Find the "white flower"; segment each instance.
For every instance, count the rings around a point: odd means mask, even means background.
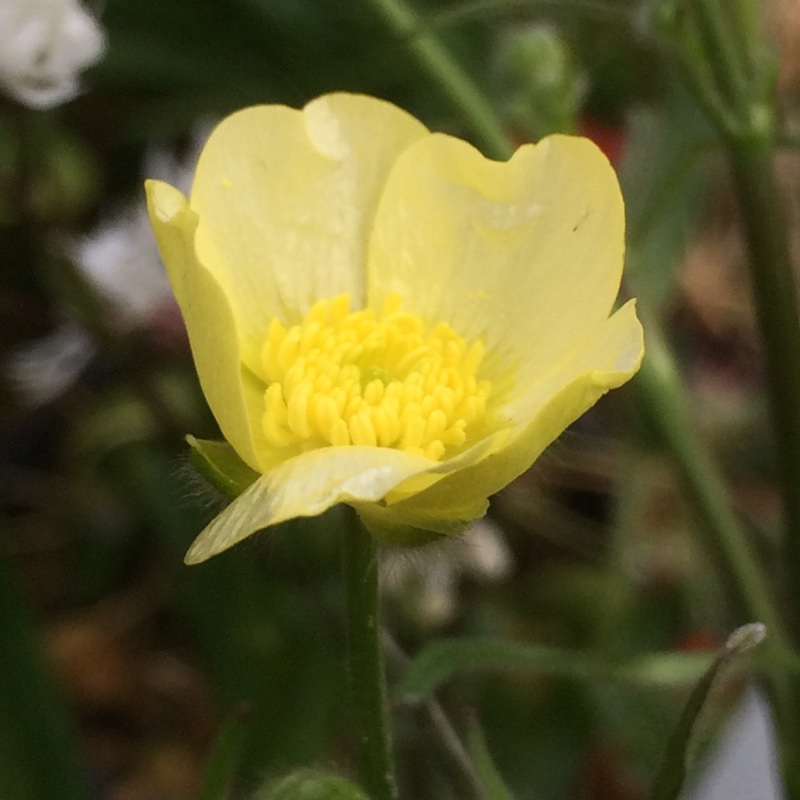
[[[79,92],[79,73],[94,63],[103,55],[106,37],[94,17],[76,0],[0,0],[0,86],[9,94],[26,105],[36,108],[48,108],[70,100]]]

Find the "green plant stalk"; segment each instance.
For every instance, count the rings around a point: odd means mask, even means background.
[[[731,28],[731,9],[721,9],[717,0],[693,0],[691,6],[709,61],[714,67],[714,74],[722,90],[726,105],[733,105],[737,114],[746,117],[750,106],[749,85],[745,65],[742,60],[748,55],[740,51],[735,33]]]
[[[750,95],[752,79],[746,75],[747,53],[741,51],[747,36],[736,36],[731,15],[723,17],[717,0],[698,0],[692,7],[706,51],[685,65],[690,73],[700,74],[707,64],[711,69],[725,102],[737,117],[737,124],[731,127],[716,117],[713,108],[706,108],[726,146],[734,180],[747,245],[752,288],[763,347],[771,415],[785,515],[784,556],[785,618],[796,644],[800,642],[800,316],[783,199],[777,181],[773,159],[776,143],[773,99],[771,95],[757,98]]]
[[[699,97],[726,146],[734,180],[749,257],[751,283],[763,347],[768,394],[784,510],[783,560],[781,616],[795,646],[800,640],[800,317],[789,243],[787,221],[773,161],[776,142],[773,87],[759,80],[759,62],[748,49],[752,31],[742,28],[754,15],[723,15],[717,0],[699,0],[689,7],[696,15],[702,49],[684,63],[689,78],[710,72],[726,114],[720,115],[701,93]],[[788,798],[800,799],[800,771],[796,757],[800,749],[800,684],[795,675],[781,674],[780,667],[768,675],[782,754],[782,771]],[[726,119],[732,115],[735,123],[731,125]]]
[[[665,346],[657,340],[662,351],[661,364],[670,368],[670,377],[660,376],[653,365],[652,345],[648,343],[648,355],[637,379],[641,389],[641,396],[648,410],[662,431],[665,444],[672,452],[706,535],[709,548],[714,555],[735,603],[747,617],[764,622],[768,626],[771,642],[780,642],[780,649],[785,652],[789,648],[764,575],[750,545],[747,535],[730,509],[724,485],[715,467],[694,435],[682,397],[676,396],[681,390]],[[476,131],[485,123],[485,113],[494,114],[487,99],[475,105],[458,104],[459,109]],[[371,0],[387,9],[394,7],[402,8],[403,24],[407,30],[416,30],[420,26],[407,6],[398,7],[395,0]],[[492,153],[502,158],[512,152],[512,145],[503,131],[499,119],[495,118],[491,128],[501,132]],[[441,83],[446,83],[451,73],[435,74],[437,62],[426,62],[426,66]],[[472,83],[469,96],[480,95],[480,89]],[[671,388],[665,392],[665,380],[671,383]],[[461,81],[469,81],[469,77],[462,73]],[[474,108],[481,108],[480,114],[474,113]],[[448,64],[453,59],[446,53]],[[438,42],[438,48],[443,51],[444,47]]]
[[[424,706],[432,732],[434,733],[440,750],[451,766],[454,774],[458,776],[461,787],[458,796],[463,797],[465,791],[477,800],[492,800],[488,795],[477,769],[454,727],[443,708],[434,697],[425,701]],[[383,641],[390,664],[406,672],[411,664],[411,660],[388,632],[383,634]]]
[[[406,44],[411,54],[422,68],[437,82],[444,93],[465,119],[471,122],[474,133],[485,153],[492,157],[503,159],[510,155],[511,149],[503,127],[498,119],[490,102],[434,33],[427,29],[412,9],[402,0],[369,0],[369,2],[382,17],[393,34]]]
[[[792,644],[784,620],[779,613],[766,575],[746,533],[727,501],[725,485],[707,452],[693,432],[683,391],[671,357],[655,323],[647,326],[647,356],[634,382],[651,420],[672,456],[678,475],[698,517],[698,531],[704,535],[704,543],[714,561],[727,595],[740,618],[763,623],[768,631],[763,647],[768,665],[764,681],[771,700],[782,753],[782,764],[787,794],[793,800],[800,798],[800,776],[796,764],[796,753],[800,752],[800,730],[797,723],[800,704],[795,677],[787,671],[794,662]]]
[[[671,455],[679,478],[700,522],[699,529],[721,577],[727,596],[740,620],[759,621],[767,626],[771,646],[785,658],[790,651],[790,646],[770,588],[770,584],[747,534],[729,505],[726,488],[715,465],[694,432],[680,380],[672,358],[654,320],[646,320],[646,357],[633,383],[652,424]]]
[[[378,546],[374,538],[367,533],[354,512],[348,510],[349,523],[342,532],[342,544],[348,648],[348,662],[351,686],[351,712],[355,726],[359,782],[372,800],[396,800],[397,794],[389,731],[389,719],[379,611],[379,569]]]
[[[789,656],[789,641],[766,579],[744,531],[730,508],[722,479],[702,446],[694,437],[685,409],[674,415],[676,409],[658,390],[658,383],[646,360],[639,376],[642,399],[652,417],[659,423],[666,444],[673,456],[706,536],[706,540],[737,607],[746,610],[747,617],[763,622],[769,629],[766,649],[778,664],[778,673],[771,676],[768,684],[780,731],[787,788],[790,798],[800,798],[800,783],[791,773],[791,755],[800,752],[800,732],[791,719],[800,717],[794,713],[796,692],[781,675],[782,665]],[[420,64],[440,85],[481,141],[487,155],[503,159],[509,156],[513,148],[489,102],[432,33],[418,34],[420,23],[402,0],[370,0],[398,35],[416,36],[410,44]],[[758,176],[752,153],[736,171],[739,187]],[[800,435],[779,443],[782,449],[800,447]],[[731,124],[719,124],[725,138],[739,133]],[[800,392],[792,392],[793,407],[800,415]],[[800,594],[800,570],[792,569],[796,591]],[[792,303],[795,294],[783,292],[782,304]],[[798,551],[798,561],[791,560],[800,567],[800,541],[790,546]],[[777,263],[785,265],[789,250],[784,250]],[[788,399],[775,399],[773,405],[789,405]],[[762,232],[755,236],[759,241],[770,236]],[[769,366],[772,387],[778,385]],[[723,115],[722,123],[731,123],[730,115]],[[715,42],[728,53],[727,43]],[[785,352],[800,353],[800,346]],[[794,502],[800,507],[799,493]],[[800,373],[800,359],[795,360]],[[780,324],[770,326],[779,330]],[[736,81],[737,89],[744,88]],[[760,205],[758,197],[753,204]],[[767,251],[767,242],[761,242]]]
[[[800,322],[796,287],[791,258],[786,217],[773,162],[773,141],[770,130],[750,130],[750,136],[728,138],[727,144],[749,255],[750,276],[764,353],[768,392],[784,511],[783,564],[783,615],[796,647],[800,641]],[[782,770],[788,797],[797,800],[800,796],[800,770],[796,757],[800,749],[800,688],[796,676],[790,686],[782,691],[782,696],[773,699],[782,753]]]
[[[798,315],[797,290],[792,267],[785,213],[774,169],[771,142],[767,135],[729,140],[728,147],[749,254],[751,280],[758,322],[763,343],[767,383],[785,511],[785,536],[784,555],[787,617],[796,642],[800,642],[800,319]]]

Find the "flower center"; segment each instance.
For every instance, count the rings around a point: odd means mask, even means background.
[[[350,312],[348,294],[316,302],[300,324],[286,329],[276,318],[271,321],[262,357],[267,384],[263,425],[269,443],[277,447],[300,446],[303,450],[315,447],[355,445],[391,447],[441,460],[449,448],[464,444],[468,427],[483,415],[492,384],[475,376],[486,349],[480,339],[468,344],[447,323],[439,323],[428,334],[419,316],[401,309],[401,295],[390,294],[379,317],[373,309]]]

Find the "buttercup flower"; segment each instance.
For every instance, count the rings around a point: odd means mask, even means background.
[[[432,132],[392,104],[359,95],[333,94],[316,99],[300,111],[281,106],[252,107],[229,116],[212,133],[200,157],[189,199],[167,184],[150,180],[147,187],[151,221],[187,326],[202,388],[226,440],[254,474],[254,482],[200,534],[187,555],[188,563],[203,561],[263,528],[294,517],[317,515],[340,501],[354,507],[375,537],[403,543],[418,540],[422,533],[455,534],[485,513],[489,497],[526,469],[555,437],[608,390],[634,375],[643,354],[642,331],[631,302],[611,314],[622,272],[624,209],[616,178],[604,155],[588,140],[557,135],[520,148],[506,164],[489,160],[464,141]]]

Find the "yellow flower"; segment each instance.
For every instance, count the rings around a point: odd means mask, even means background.
[[[216,128],[201,154],[189,200],[167,183],[147,182],[150,217],[186,324],[201,385],[222,432],[236,453],[259,477],[197,537],[186,562],[200,562],[263,528],[291,518],[316,515],[340,502],[352,505],[374,536],[398,542],[411,541],[425,531],[452,535],[486,512],[489,497],[529,467],[551,441],[608,390],[624,383],[637,371],[643,352],[642,331],[631,302],[612,314],[623,263],[624,208],[616,177],[604,156],[589,140],[557,135],[520,148],[506,164],[488,160],[463,140],[432,132],[397,107],[374,98],[340,93],[320,97],[300,111],[281,106],[252,107],[231,115]]]

